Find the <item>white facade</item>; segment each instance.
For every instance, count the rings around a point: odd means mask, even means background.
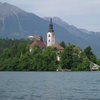
[[[100,68],[100,66],[92,62],[90,62],[90,69],[93,70],[99,70]]]
[[[90,69],[93,70],[99,70],[100,66],[96,64],[93,64],[92,68]]]
[[[55,36],[53,27],[52,18],[50,19],[49,30],[47,34],[47,46],[53,46],[51,45],[55,44]]]
[[[47,35],[47,46],[53,46],[51,45],[55,44],[55,34],[52,32],[48,32]]]

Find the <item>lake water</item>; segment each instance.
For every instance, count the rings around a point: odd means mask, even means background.
[[[100,100],[100,72],[0,72],[0,100]]]

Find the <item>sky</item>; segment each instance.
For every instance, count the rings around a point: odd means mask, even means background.
[[[75,25],[76,27],[86,29],[90,31],[97,31],[95,32],[99,31],[100,33],[100,0],[0,0],[0,2],[7,2],[11,4],[15,5],[26,11],[31,12],[41,17],[59,17],[63,20],[67,22],[67,23],[71,25]]]

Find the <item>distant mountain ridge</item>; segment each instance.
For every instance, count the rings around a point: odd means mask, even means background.
[[[81,41],[79,42],[80,41],[74,40],[74,43],[82,47],[83,48],[87,46],[88,45],[92,46],[93,49],[97,56],[100,57],[100,52],[99,54],[100,48],[100,43],[99,45],[100,39],[100,32],[96,32],[90,31],[84,29],[80,29],[74,26],[75,25],[70,25],[62,20],[58,17],[53,17],[53,22],[65,28],[69,33],[78,37],[79,38],[81,38],[79,40]],[[50,19],[50,17],[46,17],[43,19],[48,20]],[[68,36],[67,39],[73,43],[72,41],[68,39]],[[77,41],[77,43],[75,42]]]
[[[5,37],[16,38],[24,38],[28,36],[30,34],[40,34],[38,30],[40,29],[40,27],[38,27],[38,23],[42,28],[43,26],[42,24],[48,23],[43,20],[43,19],[32,13],[24,12],[26,11],[19,9],[21,8],[17,8],[17,7],[7,3],[0,3],[0,37],[5,38]],[[41,30],[40,30],[41,32],[43,31]]]
[[[7,38],[5,37],[12,38],[27,38],[29,34],[30,35],[41,35],[46,38],[46,34],[48,31],[48,27],[49,23],[48,18],[42,18],[32,13],[29,13],[17,7],[7,3],[0,3],[0,38]],[[59,18],[58,17],[54,17],[53,20],[55,33],[56,35],[56,41],[59,42],[63,40],[66,42],[70,42],[75,44],[83,48],[84,48],[89,45],[92,46],[92,47],[96,54],[100,56],[100,40],[100,36],[99,32],[90,32],[86,30],[82,29],[79,29],[72,25],[70,25],[67,23],[63,21]]]

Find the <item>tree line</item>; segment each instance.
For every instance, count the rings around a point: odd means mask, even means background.
[[[79,47],[73,44],[65,44],[63,40],[60,44],[64,48],[64,50],[59,53],[60,59],[60,61],[57,61],[57,56],[58,50],[56,48],[52,47],[48,47],[43,49],[37,46],[34,46],[31,53],[29,50],[30,46],[30,45],[32,41],[27,39],[22,39],[18,40],[14,39],[15,40],[9,39],[0,39],[0,71],[57,71],[55,70],[63,71],[61,70],[67,71],[65,70],[74,71],[89,71],[90,69],[90,61],[91,61],[99,65],[100,65],[100,61],[92,51],[92,48],[89,46],[87,47],[83,50]]]

